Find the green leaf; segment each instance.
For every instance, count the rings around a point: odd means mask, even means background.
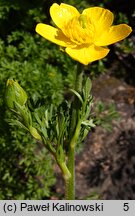
[[[88,78],[87,78],[84,86],[83,91],[84,100],[87,101],[89,97],[92,86],[92,83],[90,79]]]
[[[82,104],[83,102],[83,100],[81,96],[78,92],[73,89],[70,89],[71,92],[75,94],[80,101]]]
[[[27,127],[22,123],[18,120],[13,120],[15,121],[12,121],[14,125],[16,125],[28,131],[29,131]],[[11,124],[12,124],[12,123],[11,122]]]
[[[93,121],[93,119],[88,120],[82,121],[82,123],[80,124],[87,126],[91,128],[91,127],[95,127],[96,126]]]

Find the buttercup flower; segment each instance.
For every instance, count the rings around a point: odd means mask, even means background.
[[[93,61],[98,60],[104,57],[108,54],[109,50],[106,46],[122,40],[128,36],[132,31],[131,27],[125,24],[113,25],[114,16],[112,12],[106,9],[99,7],[92,7],[86,9],[80,14],[76,8],[70,5],[62,3],[59,5],[55,2],[50,8],[50,13],[51,17],[57,28],[41,23],[37,24],[36,28],[36,32],[48,40],[60,46],[65,47],[65,51],[69,56],[83,64],[86,65]]]

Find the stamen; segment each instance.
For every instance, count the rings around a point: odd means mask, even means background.
[[[87,16],[83,14],[79,15],[81,16],[77,16],[72,19],[67,23],[63,29],[63,33],[67,36],[66,37],[70,38],[71,41],[77,45],[85,44],[87,43],[91,43],[93,42],[94,32],[94,27],[90,22]]]

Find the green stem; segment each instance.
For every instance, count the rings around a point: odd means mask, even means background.
[[[63,177],[66,183],[67,182],[68,182],[71,177],[71,175],[65,163],[65,162],[60,163],[57,161],[58,164],[62,172]]]
[[[55,154],[55,159],[62,173],[63,178],[65,183],[65,199],[68,199],[67,194],[69,193],[67,191],[69,183],[71,178],[71,174],[66,164],[67,163],[63,161],[63,162],[58,160],[60,159],[56,157],[56,156]]]
[[[69,134],[70,140],[73,137],[76,127],[78,120],[78,113],[80,105],[80,102],[76,96],[74,96],[74,98],[71,107],[72,105],[71,110],[72,110],[71,117],[70,129]],[[75,74],[74,83],[74,90],[78,92],[79,93],[81,93],[82,88],[83,74],[83,68],[81,64],[79,62],[77,65],[77,69]]]
[[[79,118],[80,102],[77,97],[74,97],[74,99],[72,105],[71,121],[69,135],[69,140],[70,140],[68,148],[68,161],[67,165],[68,169],[71,174],[71,176],[66,182],[65,180],[66,192],[66,199],[69,200],[74,200],[75,198],[75,145],[77,141],[80,131],[80,122]],[[82,65],[78,63],[77,67],[75,79],[74,90],[78,92],[79,93],[81,93],[82,87],[83,74]]]
[[[65,181],[65,196],[66,200],[74,200],[75,198],[75,158],[74,160],[75,152],[75,148],[70,147],[69,149],[68,156],[68,162],[67,167],[68,165],[68,170],[70,171],[71,175],[69,179]]]

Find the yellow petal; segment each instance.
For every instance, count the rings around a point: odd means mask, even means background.
[[[132,28],[129,26],[125,24],[118,24],[120,25],[116,25],[109,28],[109,31],[105,31],[101,36],[102,37],[97,38],[97,41],[93,42],[96,44],[94,45],[101,46],[106,46],[117,42],[122,40],[128,36],[132,31]]]
[[[56,28],[52,27],[52,26],[40,23],[38,24],[37,24],[36,28],[36,32],[46,39],[56,44],[61,46],[66,47],[71,45],[71,41],[63,34],[61,30],[59,30]]]
[[[92,45],[90,46],[79,46],[75,48],[69,48],[69,47],[65,50],[69,56],[73,58],[74,60],[78,61],[83,64],[86,65],[93,61],[98,60],[103,58],[108,54],[109,50],[110,49],[99,47],[94,46],[96,45]]]
[[[79,15],[79,14],[78,10],[74,7],[70,5],[62,3],[59,5],[56,3],[54,3],[50,8],[50,14],[53,21],[61,30],[63,26],[70,20],[74,17]]]
[[[94,26],[95,30],[95,37],[98,38],[102,33],[104,31],[109,28],[112,24],[113,22],[114,16],[112,12],[106,9],[99,7],[90,7],[92,8],[85,9],[82,14],[84,14],[88,16],[92,25]]]

